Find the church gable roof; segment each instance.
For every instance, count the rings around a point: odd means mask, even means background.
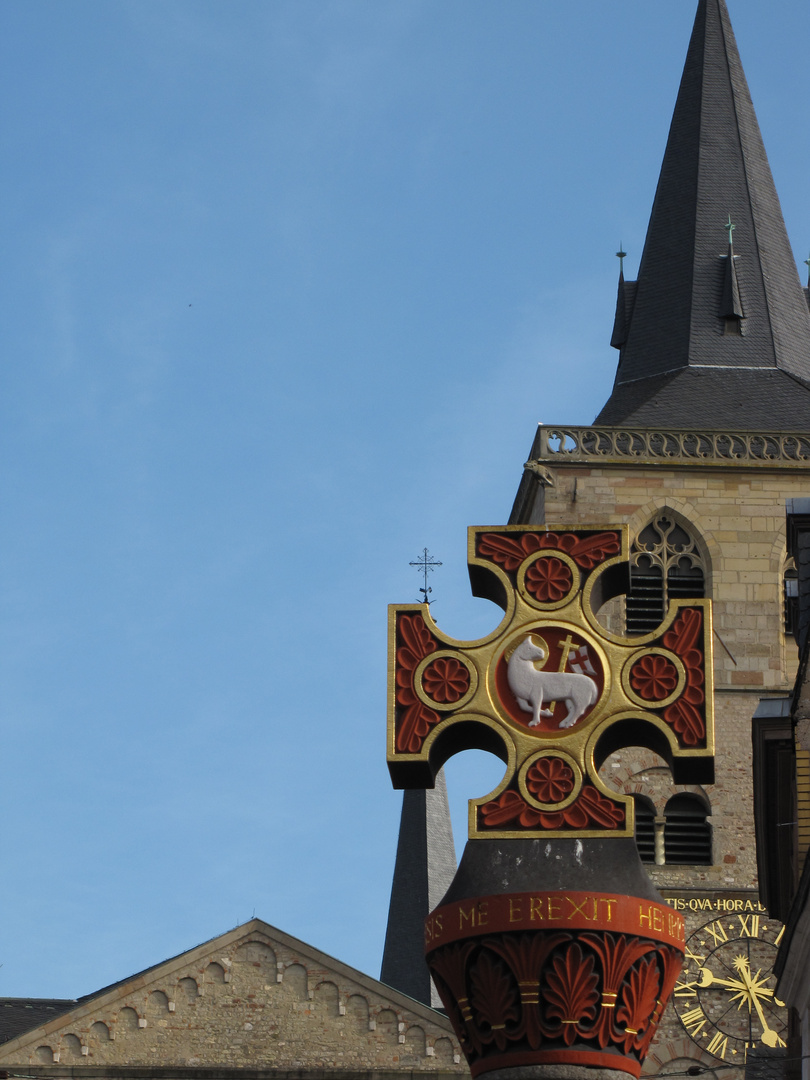
[[[614,391],[596,423],[688,424],[691,381],[679,379],[680,373],[694,369],[713,370],[722,396],[714,402],[714,425],[774,426],[757,420],[755,400],[746,418],[722,392],[722,372],[777,371],[800,381],[792,387],[797,399],[810,396],[810,318],[727,10],[725,0],[700,0],[645,242],[631,313],[613,342],[621,351]],[[662,378],[671,377],[668,405],[683,417],[645,408],[646,396],[656,394]],[[796,427],[796,420],[783,412],[779,427]]]
[[[68,1010],[48,1018],[34,1017],[35,1025],[0,1046],[0,1065],[30,1072],[33,1065],[175,1068],[220,1066],[259,1069],[382,1070],[466,1072],[449,1022],[444,1016],[256,918],[226,934],[73,1003],[61,1002]]]

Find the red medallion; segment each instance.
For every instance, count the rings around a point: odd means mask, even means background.
[[[525,575],[525,588],[537,600],[542,603],[553,603],[559,601],[570,592],[573,585],[573,574],[569,566],[559,558],[551,556],[539,559],[529,566]]]
[[[659,654],[647,654],[637,661],[630,669],[630,684],[639,697],[646,701],[653,702],[662,701],[671,695],[676,688],[678,681],[678,672],[674,664],[665,657]]]
[[[495,668],[495,682],[498,698],[505,711],[512,720],[538,735],[565,730],[586,720],[600,699],[604,688],[604,672],[602,662],[594,646],[576,631],[568,627],[548,625],[527,629],[526,636],[531,638],[546,655],[544,660],[536,661],[533,665],[538,672],[554,676],[576,676],[573,680],[550,680],[537,723],[534,712],[520,704],[518,696],[510,686],[509,666],[514,654],[521,644],[513,642],[500,657]],[[565,723],[572,714],[569,696],[573,686],[586,694],[572,724]],[[593,688],[588,691],[588,680]]]
[[[422,676],[422,684],[425,694],[434,701],[441,704],[451,704],[460,700],[469,689],[470,685],[470,677],[468,669],[458,660],[452,657],[440,657],[427,666],[424,670]]]
[[[531,794],[541,803],[551,804],[563,802],[573,790],[575,783],[574,773],[570,765],[561,758],[553,757],[544,757],[535,762],[529,769],[526,778],[526,785]]]

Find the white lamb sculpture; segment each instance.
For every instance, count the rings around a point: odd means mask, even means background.
[[[541,708],[544,702],[564,701],[568,709],[568,715],[559,723],[559,728],[568,728],[574,725],[586,709],[596,701],[598,694],[597,683],[587,675],[563,672],[547,672],[536,668],[533,662],[546,659],[546,651],[527,637],[514,651],[508,663],[508,684],[522,710],[533,714],[533,718],[529,723],[530,728],[539,725],[542,717],[553,716],[552,710]]]

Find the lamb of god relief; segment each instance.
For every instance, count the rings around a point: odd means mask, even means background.
[[[661,627],[648,635],[625,637],[599,622],[599,609],[614,596],[627,591],[629,580],[629,540],[627,528],[507,526],[469,529],[468,558],[473,594],[493,600],[505,613],[497,628],[479,641],[461,642],[441,633],[425,604],[392,605],[389,611],[389,656],[388,763],[395,787],[430,787],[440,766],[453,754],[472,747],[496,753],[507,767],[498,789],[470,803],[469,838],[527,836],[633,836],[633,800],[604,786],[597,771],[609,753],[627,746],[644,746],[658,753],[670,766],[676,783],[711,783],[713,767],[711,608],[709,600],[682,600],[672,605]]]

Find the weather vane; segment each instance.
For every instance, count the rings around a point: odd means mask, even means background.
[[[443,565],[440,561],[433,559],[426,546],[419,560],[412,561],[408,564],[419,568],[419,572],[423,575],[424,585],[419,591],[422,595],[422,602],[429,605],[431,602],[429,596],[432,592],[432,588],[428,587],[428,575],[435,567]]]

